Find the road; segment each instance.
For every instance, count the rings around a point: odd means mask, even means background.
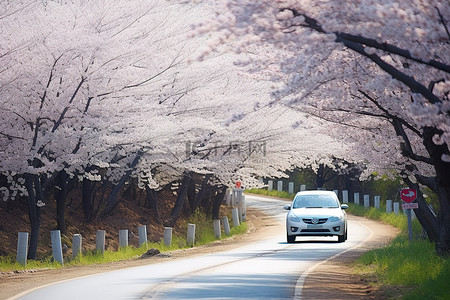
[[[364,242],[371,233],[370,229],[349,218],[348,240],[344,243],[337,243],[337,237],[323,237],[297,238],[297,243],[287,245],[284,228],[284,220],[286,212],[283,208],[285,201],[246,195],[247,205],[261,210],[274,218],[276,230],[270,230],[264,240],[228,251],[166,262],[119,270],[70,280],[38,288],[13,299],[74,299],[78,300],[97,299],[294,299],[301,299],[303,281],[310,270],[323,261],[338,254],[358,246]]]

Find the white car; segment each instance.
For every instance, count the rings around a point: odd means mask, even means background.
[[[349,206],[345,204],[341,205],[337,196],[334,191],[315,190],[311,191],[303,191],[296,194],[291,205],[284,206],[284,209],[289,210],[286,220],[287,243],[294,243],[296,236],[338,236],[338,242],[344,242],[347,238],[347,216],[345,210]]]

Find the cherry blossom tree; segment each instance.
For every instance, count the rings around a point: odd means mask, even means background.
[[[357,146],[353,154],[367,162],[370,170],[394,170],[405,175],[409,182],[425,184],[433,189],[440,198],[439,227],[436,248],[440,254],[450,250],[450,155],[448,147],[450,134],[449,101],[449,86],[450,60],[448,19],[450,7],[446,2],[423,1],[401,2],[363,0],[359,1],[231,1],[210,1],[220,14],[198,25],[198,32],[218,32],[218,36],[211,41],[204,53],[233,51],[237,53],[249,53],[251,57],[238,61],[240,65],[252,72],[257,72],[276,83],[269,105],[277,103],[303,111],[308,111],[324,119],[345,125],[346,130],[330,131]]]
[[[281,171],[314,158],[322,143],[330,145],[336,142],[327,137],[317,138],[317,132],[304,133],[303,129],[313,126],[308,121],[298,122],[304,114],[288,109],[259,109],[254,103],[265,102],[269,93],[268,82],[254,82],[252,78],[241,76],[232,63],[233,55],[222,55],[199,63],[192,54],[204,45],[205,38],[188,39],[189,25],[203,15],[210,15],[210,11],[201,7],[157,1],[45,1],[1,2],[0,101],[2,122],[0,126],[0,173],[7,178],[7,184],[0,189],[5,200],[23,197],[27,200],[31,229],[29,258],[36,258],[41,212],[54,190],[58,209],[58,227],[63,230],[65,200],[70,180],[82,181],[83,208],[88,220],[92,217],[94,184],[110,189],[100,215],[105,216],[120,202],[119,193],[125,183],[135,177],[139,187],[149,192],[158,190],[190,174],[199,174],[218,194],[239,179],[249,186],[258,185],[257,176],[282,175]],[[181,184],[170,223],[175,223],[186,194],[185,188]],[[220,197],[216,196],[214,209],[216,216]]]
[[[31,1],[27,3],[2,3],[2,33],[1,74],[2,122],[0,130],[1,171],[8,179],[8,186],[1,188],[6,199],[14,198],[19,194],[27,197],[31,228],[30,258],[35,258],[40,224],[40,212],[48,197],[48,190],[62,174],[88,181],[108,180],[115,185],[107,203],[107,210],[112,210],[117,203],[117,191],[143,158],[160,156],[172,139],[186,130],[181,125],[175,111],[183,113],[190,107],[177,105],[181,99],[201,85],[220,76],[217,70],[206,71],[198,66],[187,68],[190,52],[198,45],[185,39],[186,30],[180,22],[180,15],[189,16],[189,12],[179,6],[160,1],[149,3],[141,1],[130,3],[126,1],[65,3]]]

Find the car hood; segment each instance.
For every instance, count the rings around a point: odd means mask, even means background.
[[[343,212],[341,208],[295,208],[297,209],[292,209],[291,212],[295,214],[296,216],[309,217],[307,216],[316,217],[325,217],[338,216],[343,214]]]

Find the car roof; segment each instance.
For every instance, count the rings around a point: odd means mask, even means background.
[[[306,191],[301,191],[296,194],[297,195],[319,195],[324,194],[324,195],[328,194],[328,195],[332,194],[336,195],[337,194],[333,191],[319,190],[310,190]]]

